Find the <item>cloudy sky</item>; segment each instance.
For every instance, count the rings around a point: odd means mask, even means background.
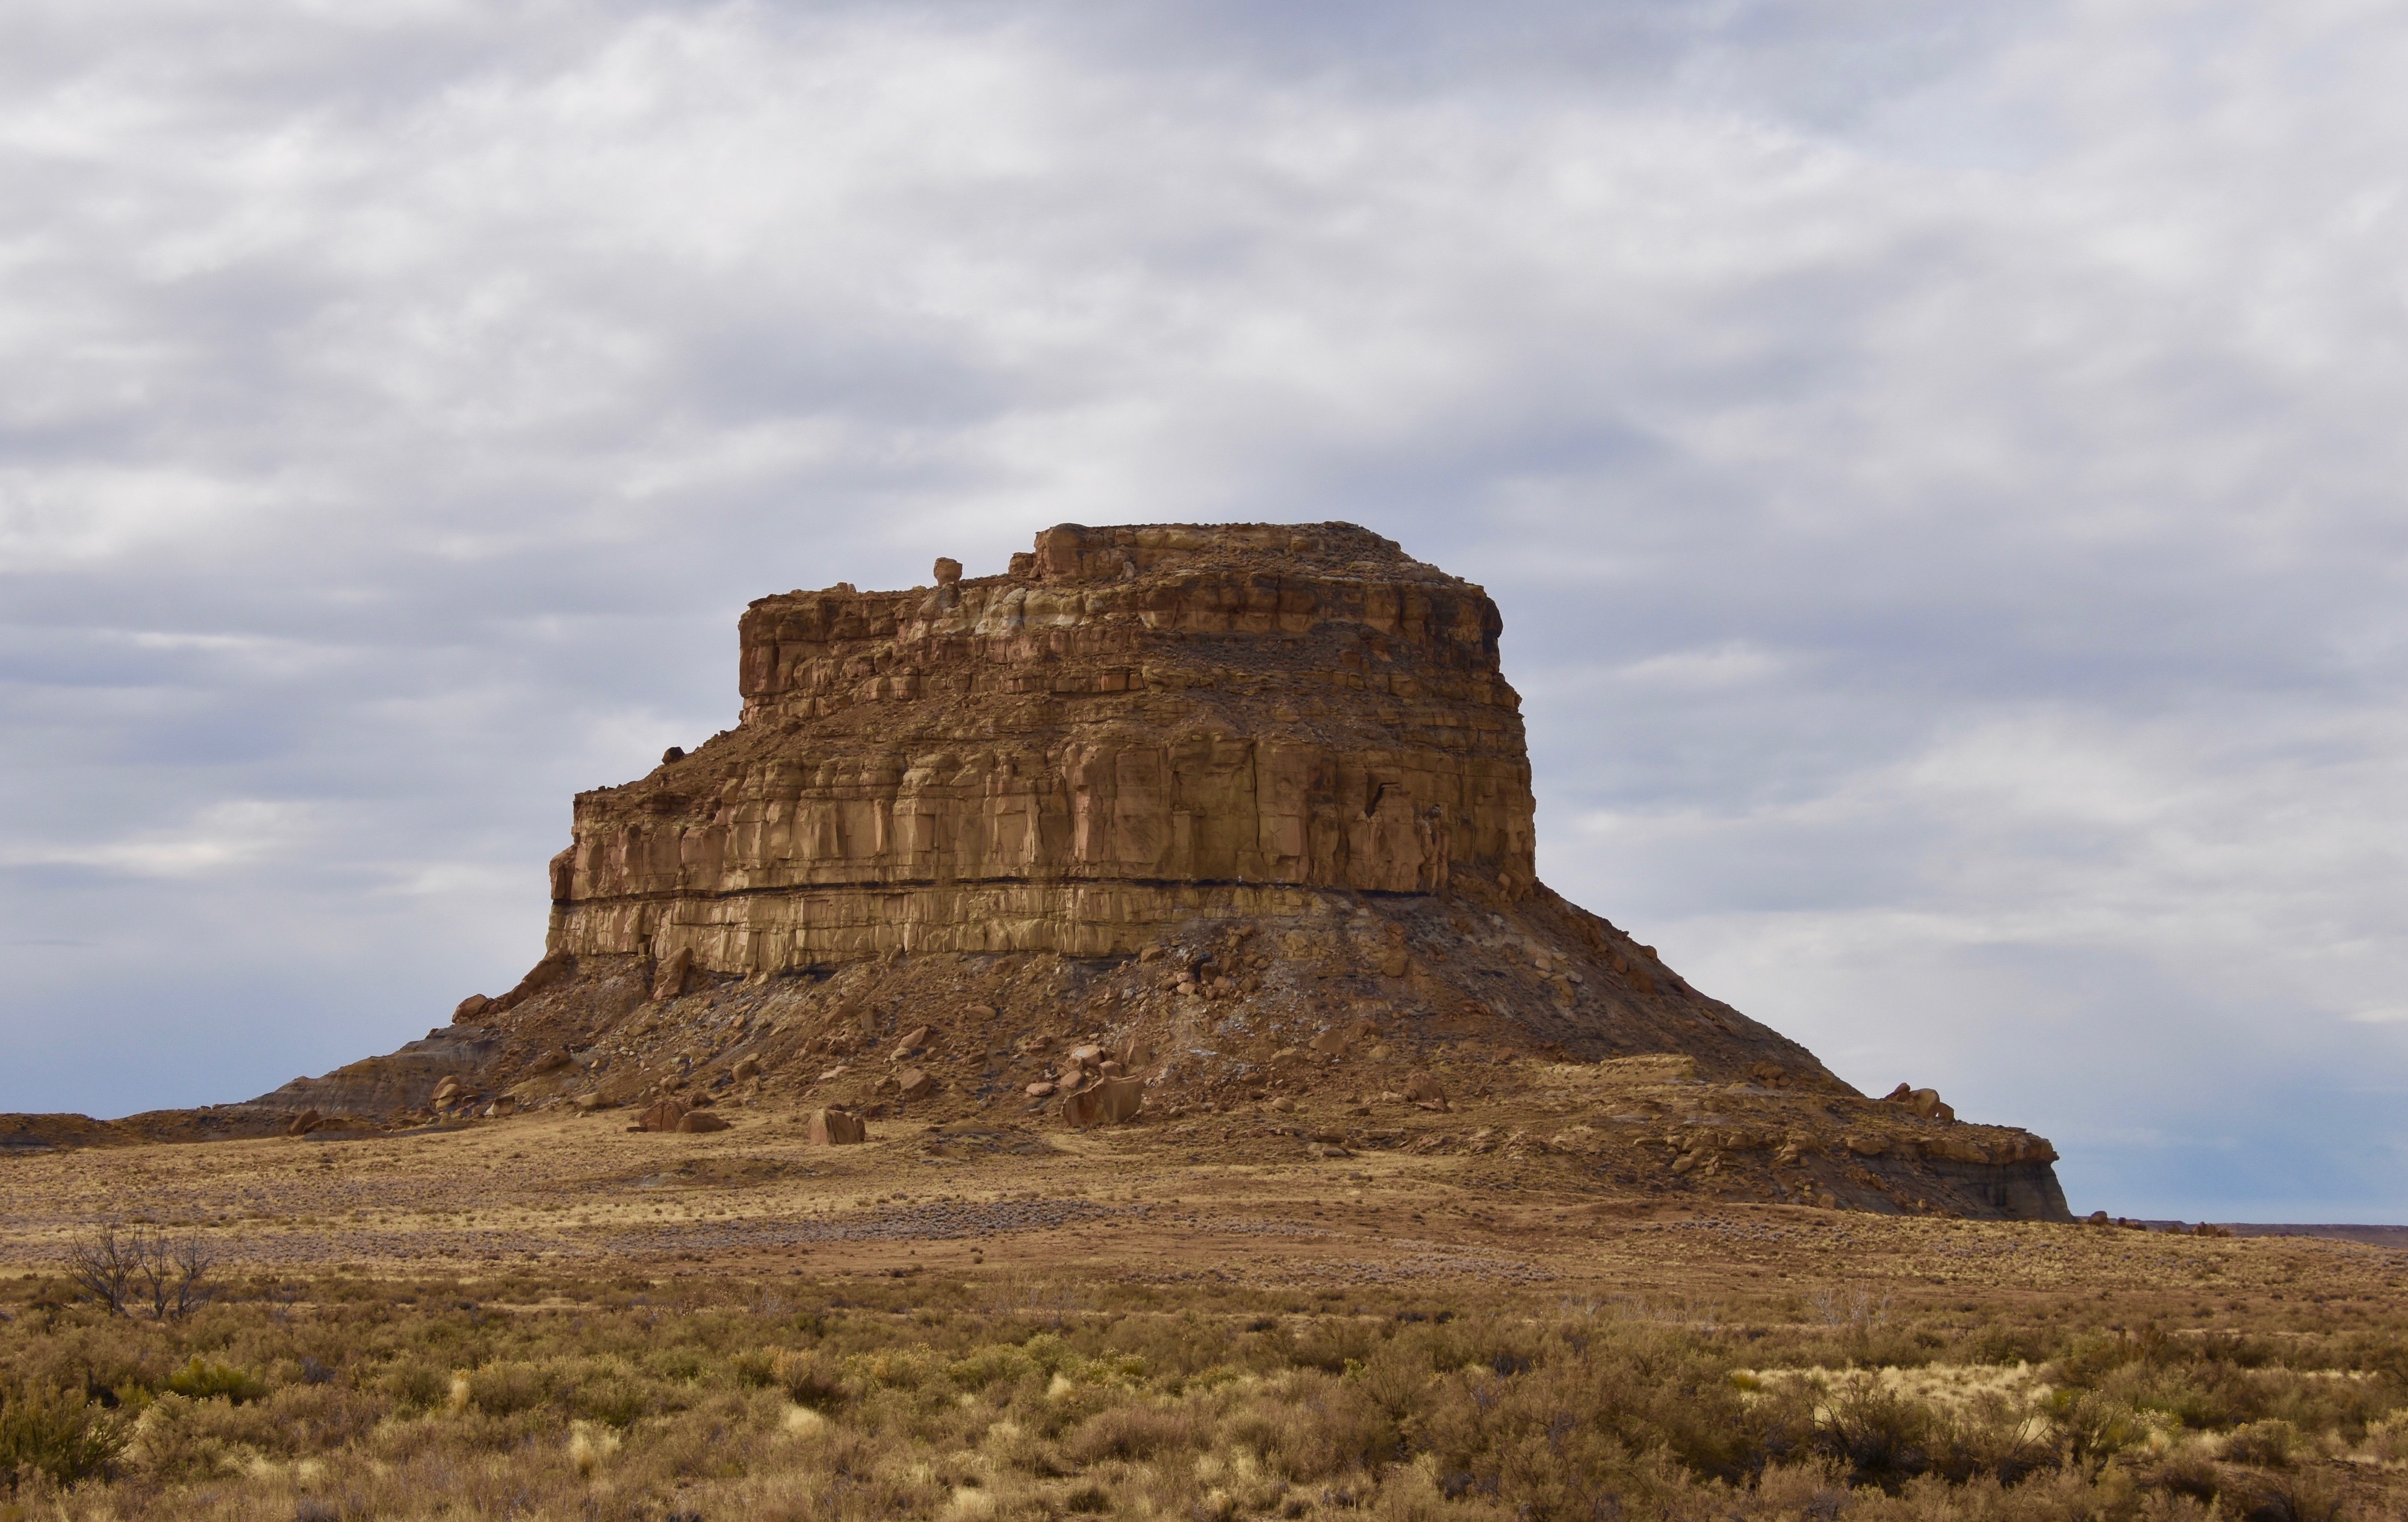
[[[540,954],[544,859],[566,840],[569,797],[734,722],[733,618],[751,596],[796,586],[916,584],[939,552],[985,573],[1053,522],[1354,519],[1492,590],[1531,729],[1546,879],[1875,1093],[1904,1078],[2057,1141],[2075,1209],[2256,1220],[2408,1220],[2408,21],[2376,5],[1681,0],[723,5],[435,0],[20,0],[0,33],[0,1109],[123,1112],[246,1096],[423,1033],[466,993],[504,987]]]

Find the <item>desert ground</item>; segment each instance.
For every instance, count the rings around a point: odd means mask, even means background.
[[[627,1111],[552,1111],[418,1130],[0,1155],[0,1443],[15,1472],[2,1515],[102,1518],[1261,1515],[1866,1517],[2408,1516],[2408,1250],[2357,1242],[1898,1215],[1720,1199],[1703,1186],[1637,1192],[1516,1151],[1352,1151],[1274,1112],[1073,1132],[1035,1115],[935,1126],[877,1121],[864,1145],[810,1146],[804,1112],[757,1105],[717,1134],[630,1134]],[[206,1244],[209,1298],[185,1315],[112,1314],[76,1293],[65,1271],[102,1221]]]

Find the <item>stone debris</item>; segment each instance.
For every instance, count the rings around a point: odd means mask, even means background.
[[[862,1117],[847,1110],[824,1108],[812,1112],[808,1123],[808,1142],[814,1146],[856,1144],[867,1142],[867,1128]]]
[[[670,1132],[676,1130],[689,1112],[687,1104],[674,1098],[662,1098],[643,1111],[637,1123],[629,1127],[630,1132]]]
[[[666,1002],[682,996],[693,963],[693,955],[690,948],[680,948],[662,960],[651,983],[650,997],[653,1002]]]
[[[1144,1098],[1144,1084],[1136,1078],[1098,1076],[1085,1086],[1063,1093],[1060,1105],[1061,1117],[1067,1125],[1079,1128],[1125,1124],[1138,1117]]]

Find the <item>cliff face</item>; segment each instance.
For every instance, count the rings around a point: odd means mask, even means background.
[[[1297,912],[1311,890],[1526,897],[1534,887],[1531,790],[1517,697],[1498,671],[1499,613],[1481,589],[1408,557],[1394,544],[1352,525],[1049,529],[1006,576],[965,580],[944,560],[935,585],[901,593],[796,592],[754,602],[739,625],[740,726],[635,783],[578,797],[572,847],[554,864],[554,954],[691,955],[712,972],[766,972],[896,951],[1134,953],[1191,914]]]

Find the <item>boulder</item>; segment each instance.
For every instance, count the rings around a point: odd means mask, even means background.
[[[1902,1082],[1882,1098],[1882,1102],[1901,1105],[1925,1119],[1952,1122],[1956,1119],[1954,1109],[1943,1102],[1936,1090],[1928,1088],[1914,1088]]]
[[[1060,1112],[1065,1122],[1075,1127],[1088,1128],[1099,1126],[1124,1124],[1137,1117],[1142,1106],[1144,1084],[1136,1078],[1100,1078],[1086,1086],[1063,1094]]]
[[[430,1102],[438,1109],[448,1106],[459,1100],[465,1092],[465,1087],[457,1076],[447,1076],[438,1082],[432,1093]]]
[[[1407,1100],[1419,1106],[1445,1113],[1450,1109],[1445,1090],[1435,1077],[1426,1072],[1417,1072],[1410,1077],[1403,1092]]]
[[[745,1083],[758,1077],[762,1070],[762,1064],[757,1056],[749,1055],[737,1062],[730,1070],[731,1078],[738,1083]]]
[[[457,1024],[474,1021],[494,1001],[481,993],[469,996],[456,1006],[452,1017],[452,1023]]]
[[[1057,1084],[1051,1081],[1039,1081],[1028,1084],[1025,1087],[1025,1094],[1031,1098],[1042,1098],[1050,1097],[1056,1092]]]
[[[932,1032],[929,1027],[923,1025],[915,1027],[901,1038],[893,1054],[894,1059],[899,1061],[911,1056],[926,1048],[930,1041]]]
[[[680,997],[685,990],[693,960],[691,949],[681,948],[660,962],[649,990],[652,1001],[665,1002]]]
[[[286,1135],[297,1137],[308,1134],[325,1124],[324,1118],[320,1112],[313,1108],[294,1116],[286,1128]]]
[[[866,1142],[866,1127],[861,1116],[849,1111],[837,1108],[826,1108],[812,1112],[808,1124],[808,1142],[814,1146],[854,1144]]]
[[[915,1068],[903,1070],[896,1075],[898,1097],[907,1102],[924,1099],[934,1095],[938,1087],[936,1080],[924,1070]]]
[[[1871,1157],[1881,1156],[1890,1148],[1886,1139],[1877,1134],[1868,1133],[1851,1133],[1843,1138],[1843,1143],[1850,1152],[1859,1156]]]
[[[674,1132],[689,1112],[688,1106],[676,1098],[662,1098],[643,1111],[638,1122],[631,1129],[643,1132]]]
[[[729,1122],[712,1113],[698,1110],[689,1112],[680,1118],[675,1128],[680,1134],[703,1134],[731,1129]]]

